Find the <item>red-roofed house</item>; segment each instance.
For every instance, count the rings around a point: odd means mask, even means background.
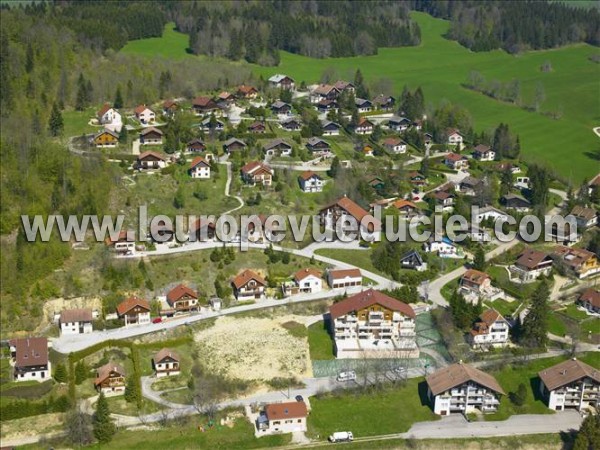
[[[137,120],[142,124],[149,124],[155,122],[155,113],[145,105],[139,105],[134,109],[134,113]]]
[[[198,155],[192,162],[190,166],[190,174],[192,178],[199,178],[206,179],[210,178],[210,168],[211,170],[210,163],[204,158]]]
[[[194,99],[192,103],[192,108],[195,114],[198,115],[208,114],[209,113],[218,110],[218,106],[216,102],[210,97],[204,96],[199,96]]]
[[[444,160],[444,164],[451,168],[455,170],[459,170],[465,168],[465,169],[469,167],[468,159],[464,156],[459,154],[454,153],[450,153],[446,155]]]
[[[264,296],[266,285],[266,281],[260,276],[251,270],[245,270],[241,273],[232,279],[232,285],[236,299],[239,301],[260,299]]]
[[[304,401],[292,401],[294,402],[274,403],[265,405],[264,411],[260,412],[255,424],[257,431],[257,438],[263,435],[300,432],[307,432],[307,421],[308,412],[307,407]]]
[[[264,186],[270,186],[272,183],[273,170],[267,165],[259,161],[253,161],[248,163],[241,168],[241,172],[242,178],[246,183],[255,185],[256,184],[261,184]]]
[[[362,275],[359,268],[353,269],[329,270],[327,273],[327,280],[330,287],[335,289],[338,288],[342,288],[360,286],[362,285]]]
[[[416,314],[410,305],[388,296],[378,291],[370,289],[349,297],[330,306],[331,332],[334,337],[337,357],[344,358],[378,356],[382,354],[398,355],[401,353],[407,357],[418,357],[418,350],[416,342],[415,322]]]
[[[473,346],[491,346],[504,345],[509,342],[509,325],[505,318],[500,313],[494,309],[488,309],[482,313],[474,324],[469,334],[469,340]]]
[[[359,120],[357,125],[355,129],[355,133],[363,135],[371,134],[373,132],[374,124],[368,119],[362,116]]]
[[[600,292],[592,288],[588,288],[578,297],[577,303],[591,313],[600,314]]]
[[[314,172],[309,170],[309,171],[302,172],[298,178],[300,186],[303,192],[307,193],[316,192],[321,192],[323,189],[324,181],[321,176]]]
[[[327,228],[334,229],[337,225],[338,221],[344,221],[348,224],[342,230],[354,231],[359,229],[348,223],[353,219],[358,225],[363,238],[379,240],[381,231],[381,222],[353,201],[347,197],[343,197],[335,202],[321,209],[319,213],[321,223]],[[360,222],[364,219],[364,223]]]
[[[117,315],[124,320],[125,326],[136,324],[146,324],[150,323],[150,310],[151,312],[150,304],[146,300],[135,297],[130,297],[117,306]]]
[[[51,363],[48,357],[48,340],[44,337],[28,337],[30,338],[13,339],[9,341],[10,352],[14,362],[14,381],[45,381],[51,377]]]
[[[107,396],[119,395],[124,393],[126,384],[125,375],[125,371],[120,365],[113,362],[110,362],[97,369],[96,373],[96,377],[94,381],[94,386],[98,392],[102,392]]]
[[[198,293],[192,289],[182,284],[180,284],[168,292],[166,298],[169,305],[178,312],[186,312],[198,308]]]
[[[172,117],[175,115],[179,108],[179,104],[174,100],[165,100],[163,104],[163,108],[162,110],[164,115],[168,117]]]
[[[180,358],[177,353],[169,349],[164,348],[157,352],[152,359],[152,364],[157,378],[168,376],[180,375]]]
[[[249,99],[253,99],[257,97],[258,95],[258,91],[255,87],[251,86],[243,85],[238,86],[237,95],[240,98]]]

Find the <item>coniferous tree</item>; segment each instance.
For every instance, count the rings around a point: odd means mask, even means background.
[[[583,421],[577,434],[572,449],[575,450],[595,450],[600,448],[600,415],[596,414],[589,414]]]
[[[54,379],[59,383],[66,383],[68,379],[68,375],[67,370],[64,364],[60,363],[58,363],[55,368]]]
[[[486,267],[485,254],[485,252],[483,246],[479,245],[476,250],[475,253],[473,263],[473,267],[475,270],[484,271]]]
[[[364,78],[360,69],[357,69],[355,73],[354,79],[354,83],[356,93],[356,97],[365,99],[369,98],[369,93],[367,87],[366,87]]]
[[[115,109],[119,109],[123,107],[124,104],[121,92],[121,89],[119,85],[116,90],[115,97],[113,104],[113,106]]]
[[[25,69],[27,73],[31,73],[33,71],[34,65],[34,55],[33,48],[31,43],[28,43],[27,48],[26,54]]]
[[[88,369],[84,361],[79,361],[75,366],[75,383],[78,385],[85,381],[87,379],[88,375]]]
[[[529,306],[529,311],[522,322],[520,341],[525,345],[529,347],[541,348],[545,348],[548,340],[547,334],[548,330],[548,310],[549,312],[548,300],[550,292],[547,282],[544,280],[533,294]]]
[[[93,419],[93,427],[94,435],[99,442],[104,443],[110,442],[116,432],[116,428],[111,418],[108,403],[103,393],[101,392],[97,400],[96,409]]]
[[[61,135],[64,129],[64,124],[61,112],[56,101],[53,105],[49,120],[48,127],[51,135],[55,137]]]

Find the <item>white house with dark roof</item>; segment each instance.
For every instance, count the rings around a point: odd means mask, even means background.
[[[571,408],[578,410],[600,407],[600,370],[574,358],[543,370],[538,373],[540,380],[540,393],[545,399],[549,408],[553,410],[560,411]]]
[[[322,192],[324,184],[324,180],[320,175],[312,171],[306,171],[301,173],[298,178],[300,187],[303,192],[308,193],[318,192]]]
[[[14,381],[37,381],[42,382],[51,378],[51,362],[49,361],[48,346],[48,340],[44,337],[29,337],[9,340],[9,347],[14,363],[14,368],[13,373],[14,377]]]
[[[93,313],[91,309],[68,309],[61,312],[59,320],[59,327],[62,335],[83,334],[91,333],[93,329],[92,323],[93,319]]]

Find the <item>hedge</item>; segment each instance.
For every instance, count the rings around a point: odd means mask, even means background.
[[[43,414],[61,412],[66,412],[71,404],[70,400],[65,394],[56,398],[51,397],[47,400],[39,402],[33,402],[29,400],[20,400],[14,401],[4,404],[0,407],[0,415],[3,421],[16,419]]]

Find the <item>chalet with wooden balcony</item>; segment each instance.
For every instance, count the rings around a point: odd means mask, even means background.
[[[180,375],[180,358],[177,353],[167,348],[164,348],[157,352],[152,359],[152,364],[157,378],[168,376]]]
[[[119,395],[125,393],[126,379],[126,375],[124,369],[120,365],[113,362],[110,362],[105,365],[97,369],[94,384],[95,389],[99,392],[103,392],[106,396]]]
[[[168,292],[166,298],[168,304],[177,312],[186,312],[198,309],[198,293],[194,290],[182,284],[180,284]]]
[[[117,311],[118,317],[124,320],[125,326],[139,324],[141,325],[150,323],[150,312],[151,310],[149,302],[143,299],[136,297],[130,297],[117,306]]]
[[[499,312],[494,309],[488,309],[481,314],[470,331],[468,338],[472,346],[477,347],[502,346],[509,342],[509,333],[510,327],[508,322]]]
[[[541,276],[548,276],[552,270],[553,260],[550,255],[530,248],[528,248],[520,255],[514,264],[509,267],[512,279],[516,279],[522,283],[530,283],[535,281]]]
[[[266,282],[262,277],[251,270],[246,269],[231,280],[235,298],[239,301],[254,300],[263,298],[265,294]]]

